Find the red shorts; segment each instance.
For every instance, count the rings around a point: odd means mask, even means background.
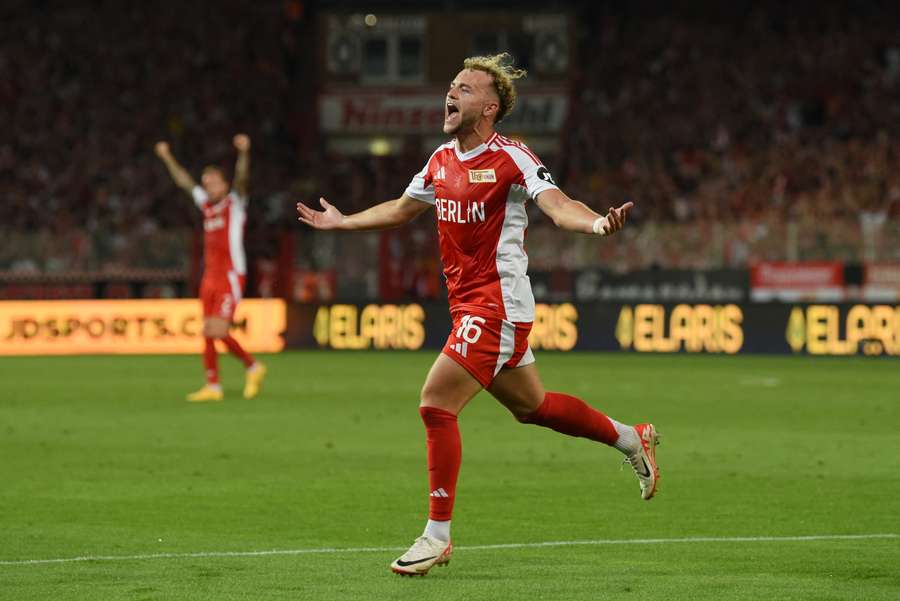
[[[452,312],[453,328],[442,352],[457,362],[479,381],[486,389],[503,367],[521,367],[536,361],[528,343],[528,336],[532,327],[532,322],[514,323],[498,317],[489,317],[469,314],[464,311]]]
[[[231,271],[226,277],[204,277],[201,282],[200,293],[204,318],[217,317],[230,321],[232,320],[238,303],[241,299],[245,282],[245,276],[240,276]]]

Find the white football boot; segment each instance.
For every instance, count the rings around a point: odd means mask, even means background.
[[[640,449],[633,454],[626,457],[625,461],[630,463],[639,480],[641,495],[644,500],[649,500],[655,495],[660,477],[655,455],[656,447],[659,443],[659,436],[653,424],[646,423],[633,426],[640,442]]]
[[[417,538],[409,550],[391,564],[391,570],[395,573],[408,576],[424,576],[433,566],[445,566],[449,564],[452,552],[452,543],[448,541],[443,541],[424,535]]]

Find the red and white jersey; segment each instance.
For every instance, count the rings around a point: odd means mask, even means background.
[[[246,275],[246,259],[243,242],[244,229],[246,218],[247,199],[243,197],[233,190],[217,203],[211,203],[205,190],[199,185],[194,187],[192,194],[195,204],[204,214],[204,277],[227,278],[231,275],[242,276]]]
[[[408,196],[435,205],[441,254],[451,310],[463,310],[471,313],[501,317],[512,322],[531,322],[534,318],[534,300],[527,272],[528,261],[524,246],[528,222],[525,203],[544,191],[557,188],[548,170],[526,146],[495,133],[483,144],[467,152],[461,152],[455,139],[437,148],[421,171],[415,175],[405,192]]]

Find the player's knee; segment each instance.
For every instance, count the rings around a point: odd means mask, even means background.
[[[439,387],[433,386],[426,382],[421,391],[420,396],[420,407],[433,407],[455,412],[458,408],[455,402],[452,394],[447,395],[446,389],[442,390]]]
[[[434,387],[430,385],[426,382],[422,388],[420,394],[420,407],[433,406],[440,406],[440,400],[439,395]]]
[[[504,405],[514,418],[521,423],[530,423],[530,419],[533,415],[540,405],[543,399],[530,395],[523,395],[512,399],[508,398],[503,401]]]
[[[517,405],[513,407],[507,407],[515,419],[521,423],[530,423],[530,417],[535,413],[535,408],[524,404],[520,405]]]

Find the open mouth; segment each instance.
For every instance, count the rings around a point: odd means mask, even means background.
[[[450,119],[452,115],[459,113],[459,108],[453,103],[448,101],[446,105],[446,115],[445,119],[448,120]]]

